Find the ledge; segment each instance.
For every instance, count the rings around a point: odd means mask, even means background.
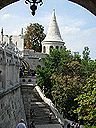
[[[0,93],[0,99],[9,93],[19,88],[20,87],[22,86],[18,83],[19,84],[17,84],[14,86],[10,88],[8,88],[8,89],[1,92]]]

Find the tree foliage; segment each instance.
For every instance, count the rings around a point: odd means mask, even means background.
[[[84,90],[83,85],[86,89],[87,86],[85,86],[86,84],[86,79],[92,75],[95,72],[96,68],[96,61],[94,60],[89,59],[89,54],[89,52],[84,59],[84,56],[82,60],[81,57],[78,52],[78,55],[77,53],[73,55],[70,51],[65,48],[60,50],[54,49],[51,51],[50,55],[46,55],[48,56],[44,59],[44,65],[46,66],[37,69],[37,84],[42,88],[44,87],[45,94],[52,100],[60,112],[63,113],[64,118],[67,118],[71,120],[78,120],[78,112],[77,110],[75,114],[74,111],[75,110],[78,108],[78,104],[77,100],[75,100],[81,93],[82,95],[82,90]],[[89,48],[87,48],[87,51],[89,51]],[[85,53],[87,54],[87,52],[82,52],[85,54]],[[81,114],[83,117],[82,113]],[[84,50],[86,51],[86,49]]]
[[[24,46],[25,45],[24,47],[27,49],[33,49],[34,51],[41,52],[42,48],[41,42],[44,40],[45,36],[44,31],[44,27],[41,25],[37,23],[32,23],[34,24],[29,24],[31,25],[27,26],[25,33],[25,38],[24,36],[25,42]]]
[[[83,71],[82,66],[79,61],[76,60],[76,57],[73,56],[69,50],[65,49],[59,50],[56,49],[51,51],[50,55],[47,55],[47,56],[44,61],[44,63],[45,67],[42,67],[37,70],[37,82],[39,86],[41,86],[42,89],[44,85],[44,87],[45,93],[48,97],[52,99],[52,100],[56,105],[59,110],[64,113],[64,117],[71,118],[74,116],[74,119],[76,114],[73,113],[73,111],[77,105],[77,104],[74,100],[77,96],[78,95],[81,88],[81,84],[83,80],[83,76],[82,78],[81,75]]]
[[[84,72],[86,79],[89,78],[92,73],[94,73],[94,72],[96,69],[96,60],[91,60],[90,56],[89,58],[90,52],[90,51],[88,47],[84,47],[83,56],[82,63],[84,70]]]
[[[75,114],[72,112],[76,109],[77,105],[77,102],[73,100],[78,96],[79,93],[80,95],[81,88],[82,86],[81,85],[79,76],[77,77],[73,76],[75,77],[68,76],[70,75],[64,76],[57,76],[53,75],[52,77],[55,82],[55,84],[52,89],[53,102],[54,102],[56,106],[59,110],[62,114],[63,112],[63,117],[71,120],[77,120],[77,114]]]
[[[84,47],[83,54],[83,58],[85,61],[89,61],[90,60],[89,53],[90,55],[90,51],[88,47]]]
[[[78,100],[79,108],[78,106],[77,110],[79,116],[79,119],[84,121],[85,124],[92,125],[96,125],[96,75],[94,72],[87,80],[87,82],[83,88],[83,90],[82,94],[80,94],[76,100]]]

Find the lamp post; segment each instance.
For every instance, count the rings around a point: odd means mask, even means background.
[[[40,6],[43,4],[42,0],[25,0],[26,5],[27,4],[30,4],[30,8],[32,12],[33,17],[35,14],[36,9],[37,11],[37,5],[40,4]]]

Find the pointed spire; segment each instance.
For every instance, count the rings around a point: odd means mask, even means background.
[[[52,17],[51,18],[48,30],[46,37],[44,40],[44,42],[47,41],[56,41],[63,42],[62,38],[61,37],[61,36],[58,25],[56,20],[55,9],[53,9]]]
[[[1,30],[1,35],[3,35],[3,26]]]
[[[24,35],[23,27],[21,30],[21,36],[20,34],[22,40]]]
[[[1,33],[1,39],[3,45],[3,35],[4,37],[3,32],[3,28],[2,26]]]
[[[23,27],[21,30],[21,35],[23,35]]]

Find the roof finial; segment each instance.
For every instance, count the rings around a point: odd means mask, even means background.
[[[53,13],[55,17],[55,9],[53,9]]]
[[[55,9],[52,10],[55,12]]]

